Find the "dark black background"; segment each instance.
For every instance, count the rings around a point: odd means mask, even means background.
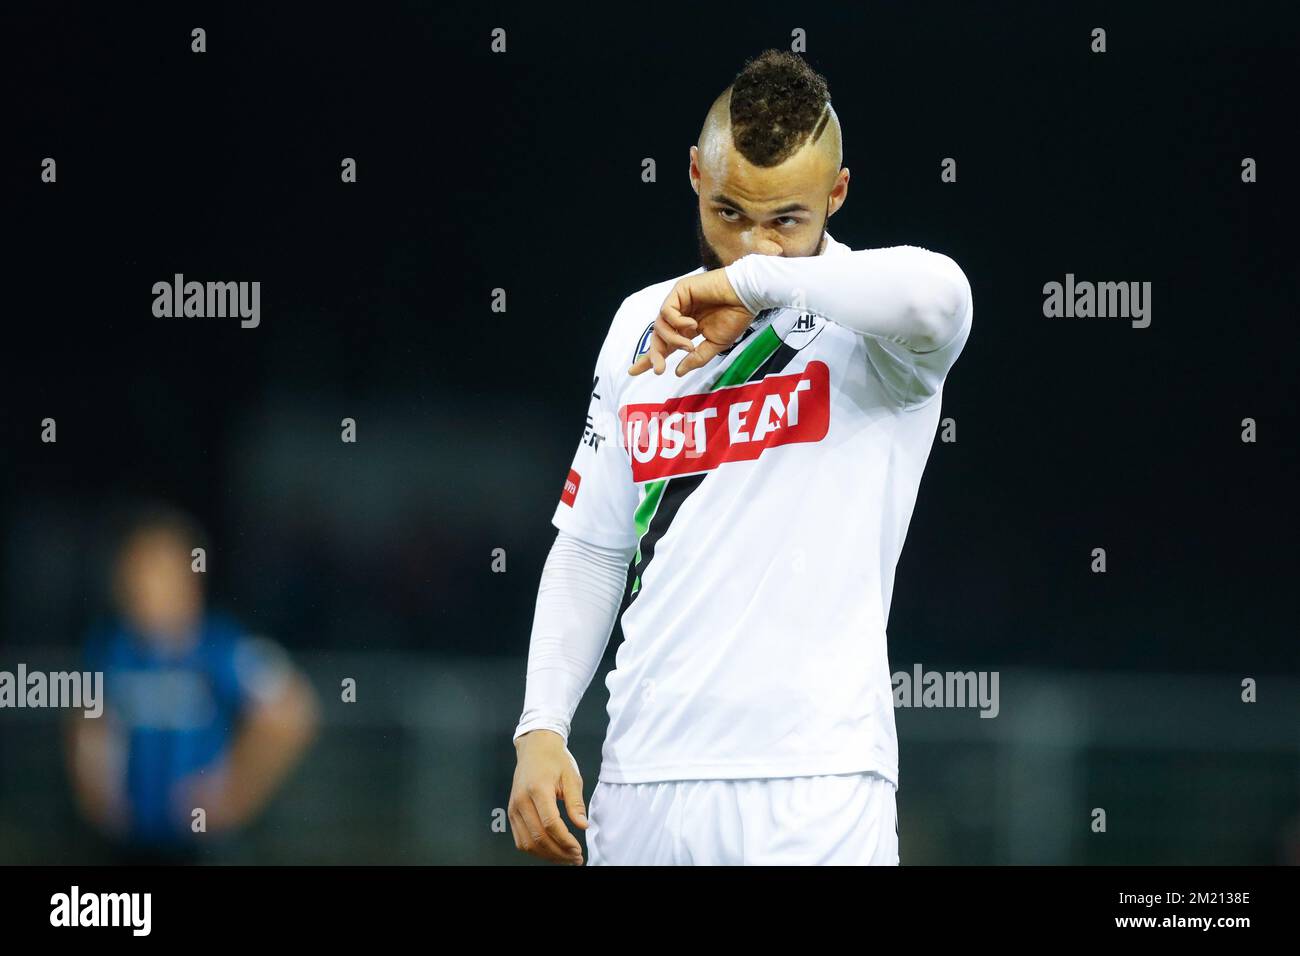
[[[958,443],[934,446],[901,560],[890,621],[891,657],[909,661],[1252,674],[1295,670],[1295,25],[1288,6],[1095,4],[638,5],[619,10],[411,4],[302,7],[80,8],[60,3],[6,16],[10,55],[4,170],[6,261],[0,508],[7,531],[0,614],[9,641],[73,644],[94,608],[82,559],[101,511],[128,496],[159,495],[194,509],[214,533],[214,593],[294,647],[406,646],[455,654],[523,655],[553,507],[581,430],[593,360],[615,308],[628,293],[696,266],[686,155],[709,104],[749,57],[805,28],[811,64],[826,75],[842,125],[851,192],[830,231],[854,248],[913,243],[952,255],[971,278],[975,329],[945,388],[943,414],[957,419]],[[309,410],[297,436],[302,470],[344,468],[371,497],[419,481],[415,503],[380,549],[354,549],[310,503],[256,502],[230,475],[242,459],[236,435],[286,400]],[[262,327],[244,331],[235,320],[153,318],[151,285],[177,272],[197,279],[262,281]],[[1042,286],[1070,272],[1081,280],[1152,281],[1153,323],[1042,317]],[[414,448],[437,466],[410,477],[367,456],[399,462]],[[493,547],[505,547],[518,574],[487,573]],[[358,415],[362,441],[341,447],[338,421]],[[1088,52],[1092,27],[1107,28],[1109,53]],[[339,183],[342,157],[358,159],[359,183]],[[1089,573],[1091,548],[1107,548],[1109,573]],[[39,182],[42,157],[58,159],[58,184]],[[39,442],[44,416],[58,420],[58,445]],[[1259,161],[1259,183],[1240,182],[1242,157]],[[190,53],[191,27],[207,29],[208,53]],[[942,158],[957,158],[959,182],[940,183]],[[490,30],[508,30],[508,53],[490,53]],[[1258,443],[1239,441],[1244,417],[1258,420]],[[509,293],[506,315],[488,308],[495,287]],[[641,182],[642,158],[657,160],[658,182]]]

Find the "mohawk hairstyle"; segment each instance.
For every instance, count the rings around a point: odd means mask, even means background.
[[[789,52],[769,49],[747,62],[731,85],[730,120],[733,143],[742,156],[755,166],[768,167],[779,165],[800,149],[806,142],[819,140],[831,116],[828,107],[830,96],[825,79],[798,56]]]

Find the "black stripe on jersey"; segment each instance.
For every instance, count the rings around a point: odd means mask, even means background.
[[[641,541],[640,550],[641,559],[633,565],[633,584],[636,577],[642,575],[653,555],[658,541],[672,522],[681,505],[703,480],[707,472],[673,478],[668,480],[655,513]],[[629,592],[628,604],[642,591],[639,589],[634,593]]]
[[[640,542],[640,561],[634,561],[630,569],[625,590],[624,609],[644,590],[644,579],[640,589],[633,593],[632,588],[637,578],[643,575],[646,567],[653,556],[657,543],[666,532],[683,503],[711,472],[669,478],[659,504]],[[799,351],[783,343],[745,379],[746,383],[760,380],[768,375],[783,371]]]

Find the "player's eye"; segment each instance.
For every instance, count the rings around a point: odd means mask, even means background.
[[[717,210],[720,217],[724,219],[724,221],[733,223],[738,221],[741,214],[733,209],[723,207]]]
[[[801,224],[802,220],[797,217],[791,216],[783,216],[778,218],[778,221],[787,226],[793,226]],[[781,222],[784,220],[788,222]]]

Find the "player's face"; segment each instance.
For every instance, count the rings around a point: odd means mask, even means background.
[[[188,637],[201,612],[202,594],[197,574],[191,568],[191,555],[185,544],[167,531],[147,531],[136,535],[128,544],[120,556],[117,571],[117,592],[122,612],[133,627],[150,639],[163,642],[182,641]]]
[[[832,170],[822,152],[807,146],[776,167],[753,166],[728,143],[707,156],[696,147],[691,147],[691,183],[698,195],[696,231],[702,265],[709,269],[721,268],[750,253],[795,257],[820,254],[827,221],[843,202],[847,191],[848,169]]]

